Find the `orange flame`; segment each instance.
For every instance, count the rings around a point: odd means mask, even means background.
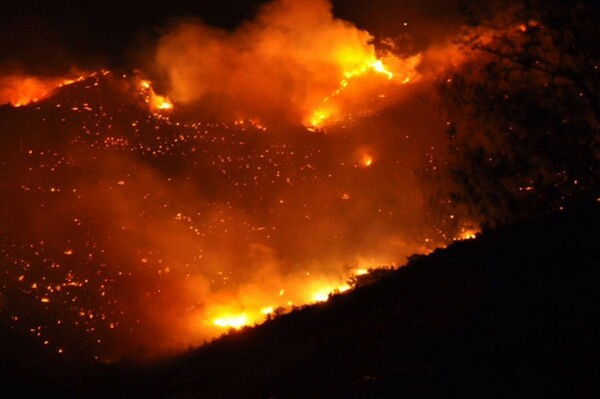
[[[301,123],[313,130],[338,121],[351,114],[371,112],[376,105],[370,100],[379,96],[380,92],[418,79],[417,66],[421,60],[420,56],[403,58],[388,54],[378,57],[370,34],[348,22],[335,18],[328,0],[277,0],[265,5],[256,20],[233,32],[226,32],[188,20],[175,27],[162,38],[157,49],[155,64],[169,79],[169,97],[175,101],[220,116],[227,120],[243,118],[258,118],[266,123]]]
[[[262,323],[266,317],[269,317],[281,309],[285,312],[289,311],[294,304],[312,304],[328,301],[331,296],[349,291],[352,287],[347,282],[352,277],[366,274],[370,271],[363,267],[359,267],[343,277],[336,278],[324,275],[313,275],[309,273],[305,276],[298,276],[290,278],[287,282],[288,289],[274,290],[269,294],[262,291],[258,296],[250,294],[238,301],[231,302],[231,297],[224,298],[225,304],[213,304],[207,313],[216,315],[206,323],[222,330],[234,329],[238,330],[245,326]],[[261,304],[271,303],[267,306],[261,306]],[[243,286],[240,291],[244,291]]]
[[[338,89],[322,100],[322,105],[311,112],[305,123],[310,130],[318,129],[330,122],[334,122],[341,118],[341,109],[347,89],[353,79],[369,79],[369,83],[377,85],[382,83],[381,77],[388,81],[398,82],[403,85],[412,82],[418,78],[416,67],[420,61],[420,55],[415,56],[405,60],[399,58],[392,55],[387,55],[387,59],[398,66],[399,71],[395,73],[391,70],[391,67],[385,64],[383,60],[375,57],[373,48],[371,53],[362,54],[363,59],[359,62],[357,67],[350,69],[349,66],[355,65],[359,56],[354,53],[352,58],[342,58],[338,60],[345,71],[343,73],[344,79],[340,81]],[[358,96],[363,95],[363,90],[359,90]],[[379,97],[384,99],[385,95],[380,94]]]
[[[240,314],[236,315],[226,314],[228,315],[221,316],[213,320],[213,324],[219,327],[226,328],[240,329],[242,327],[248,324],[248,316],[245,314]]]
[[[84,79],[84,77],[70,78],[44,78],[21,74],[8,75],[0,78],[0,104],[10,104],[16,107],[22,106],[42,100],[46,98],[57,88],[75,83]]]
[[[147,80],[140,80],[139,84],[142,96],[144,97],[144,101],[150,106],[151,110],[171,110],[174,108],[173,104],[168,97],[159,95],[154,91],[153,86],[151,81]]]

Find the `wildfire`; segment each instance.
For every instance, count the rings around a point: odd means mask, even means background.
[[[340,118],[340,103],[344,103],[343,98],[347,89],[350,85],[352,80],[369,78],[371,84],[377,84],[379,79],[383,77],[390,81],[394,80],[395,74],[391,70],[389,66],[385,64],[383,60],[367,54],[358,55],[353,52],[353,56],[348,59],[342,58],[339,63],[344,67],[346,65],[355,65],[357,57],[364,57],[363,62],[358,62],[359,66],[354,68],[347,69],[343,71],[344,78],[339,83],[339,87],[328,96],[321,101],[322,105],[311,112],[305,123],[308,129],[313,131],[322,127],[326,124]],[[405,75],[400,81],[401,84],[407,84],[411,82],[416,74],[416,70],[412,68],[414,61],[408,63],[412,66],[406,69]],[[389,55],[388,58],[392,60],[397,64],[406,66],[407,65],[396,57]],[[385,98],[385,94],[379,94],[378,98]],[[418,56],[414,59],[420,59]]]
[[[174,108],[173,104],[168,97],[156,94],[152,85],[151,81],[147,80],[140,80],[139,84],[144,101],[150,106],[151,110],[161,110],[166,111],[171,110]]]
[[[313,113],[309,120],[308,124],[310,129],[315,129],[321,127],[330,117],[332,113],[331,110],[325,109],[318,109],[313,112]]]
[[[225,315],[217,318],[213,320],[213,325],[223,328],[227,328],[240,329],[248,324],[248,316],[245,314],[239,314],[237,315]]]
[[[325,302],[329,300],[330,295],[337,293],[342,293],[347,291],[351,288],[348,284],[344,284],[339,286],[333,287],[325,287],[320,289],[312,294],[311,298],[313,302]]]
[[[469,229],[463,229],[460,233],[457,239],[458,240],[468,240],[475,239],[479,233],[479,230],[471,228],[467,228]]]
[[[73,84],[85,78],[81,76],[74,78],[45,78],[19,74],[15,74],[7,76],[0,77],[0,104],[10,104],[15,107],[19,107],[45,99],[57,88]]]
[[[345,79],[348,79],[360,76],[365,74],[369,72],[373,72],[377,74],[381,74],[391,80],[393,79],[394,75],[384,63],[381,59],[367,59],[359,68],[349,71],[344,72]],[[343,87],[347,86],[347,81],[342,81],[341,86]]]
[[[295,303],[304,304],[314,304],[328,301],[332,295],[344,293],[352,289],[348,282],[351,277],[368,274],[369,270],[362,268],[357,268],[345,278],[336,279],[323,275],[311,275],[291,277],[287,282],[289,289],[274,290],[270,296],[263,293],[259,296],[253,296],[245,301],[242,305],[236,304],[215,305],[208,313],[218,315],[211,320],[210,324],[221,329],[237,329],[254,324],[260,324],[273,315],[280,312],[285,313],[291,311]],[[261,302],[275,305],[261,306]],[[244,307],[244,311],[239,310]]]
[[[124,75],[103,71],[75,79],[59,79],[47,84],[14,84],[0,87],[43,87],[11,98],[0,89],[0,99],[18,106],[44,97],[48,100],[22,112],[6,107],[8,121],[1,120],[0,162],[10,171],[3,183],[0,253],[6,272],[1,275],[0,286],[15,285],[11,311],[16,321],[61,352],[86,351],[94,355],[118,358],[141,346],[153,354],[201,343],[228,330],[259,323],[305,305],[328,300],[333,294],[347,292],[357,279],[378,265],[389,265],[415,252],[424,252],[422,239],[431,227],[420,223],[422,204],[414,205],[413,198],[422,198],[415,175],[401,159],[408,146],[398,145],[398,133],[377,128],[376,135],[353,130],[350,122],[388,106],[401,86],[418,79],[419,56],[403,59],[390,54],[377,56],[369,34],[332,16],[325,0],[279,0],[263,13],[259,22],[234,32],[218,32],[203,26],[183,25],[160,40],[157,63],[168,78],[169,91],[160,96],[140,72]],[[330,125],[332,134],[306,134],[301,124],[314,131]],[[52,89],[82,81],[59,95],[51,98]],[[183,105],[186,116],[170,113],[174,103]],[[31,123],[20,123],[22,114],[31,118]],[[398,167],[385,168],[396,158]],[[24,308],[34,302],[40,309]],[[428,239],[428,247],[440,244]]]

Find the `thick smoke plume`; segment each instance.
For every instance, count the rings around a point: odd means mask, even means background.
[[[266,4],[256,19],[231,33],[207,26],[198,21],[188,20],[175,24],[161,39],[156,53],[156,66],[167,76],[168,92],[174,101],[215,113],[220,119],[257,118],[266,122],[305,123],[326,98],[340,88],[340,82],[365,72],[377,58],[371,35],[350,23],[333,17],[330,1],[324,0],[310,0],[306,1],[281,0]],[[361,90],[345,100],[344,108],[348,113],[369,106],[361,96],[371,95],[387,83],[384,77],[361,84]],[[416,78],[415,68],[418,63],[418,56],[403,60],[388,53],[383,60],[398,75],[394,81],[405,81]]]
[[[135,74],[99,71],[44,95],[50,96],[29,106],[0,108],[4,195],[0,199],[2,241],[0,249],[7,270],[0,281],[5,288],[4,313],[18,328],[29,331],[58,353],[93,355],[105,361],[125,356],[141,357],[199,344],[233,327],[262,321],[269,313],[326,298],[330,289],[344,289],[347,278],[360,269],[402,263],[411,253],[427,251],[450,240],[453,232],[433,221],[429,192],[423,176],[434,168],[444,143],[445,120],[432,95],[436,77],[447,63],[458,62],[454,48],[445,44],[401,59],[396,51],[378,55],[369,34],[333,16],[328,0],[279,0],[265,6],[256,19],[229,33],[189,19],[172,24],[157,43],[154,68],[145,72],[156,82],[156,91],[172,100],[157,96],[150,82]],[[27,94],[27,102],[4,94],[0,99],[18,106],[39,98]]]

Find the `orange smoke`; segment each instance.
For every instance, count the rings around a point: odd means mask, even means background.
[[[345,114],[360,111],[372,111],[378,107],[372,99],[395,84],[405,84],[417,78],[416,70],[420,56],[402,59],[390,54],[378,57],[370,34],[345,21],[334,18],[329,0],[310,0],[301,2],[290,0],[278,0],[265,6],[256,20],[232,32],[221,31],[192,20],[183,21],[173,28],[161,39],[156,52],[156,64],[166,77],[169,95],[175,102],[210,110],[221,119],[242,119],[256,117],[268,123],[303,123],[311,127],[319,127],[328,122],[337,120]],[[353,83],[362,78],[360,86]]]
[[[7,237],[3,254],[12,271],[0,283],[18,284],[22,297],[33,299],[48,322],[42,326],[58,352],[67,354],[81,346],[101,359],[150,355],[195,345],[229,330],[251,325],[304,304],[327,300],[330,293],[347,291],[349,278],[377,266],[395,264],[414,252],[425,252],[447,241],[446,232],[427,224],[429,210],[422,175],[424,153],[430,154],[445,129],[445,118],[423,101],[412,101],[409,93],[430,93],[431,77],[457,58],[455,47],[444,46],[408,58],[376,53],[370,34],[334,17],[327,0],[278,0],[264,7],[257,19],[229,33],[189,20],[172,27],[158,43],[155,59],[159,74],[146,81],[138,73],[117,76],[107,71],[89,75],[84,82],[67,89],[68,94],[32,107],[31,116],[14,110],[13,124],[1,137],[0,155],[9,166],[5,184],[7,193],[0,200],[7,216],[0,224]],[[66,81],[14,76],[0,79],[0,99],[18,106],[45,97]],[[409,103],[374,118],[347,118],[373,115],[399,98]],[[276,129],[301,124],[314,131],[326,125],[333,134],[309,134],[303,129]],[[39,124],[24,125],[19,117],[31,117]],[[220,123],[206,123],[206,115],[218,118]],[[42,328],[35,315],[30,317],[32,326]],[[36,86],[39,91],[15,89]],[[33,314],[27,308],[19,317]]]
[[[5,104],[10,104],[17,107],[41,100],[50,95],[52,91],[59,87],[73,83],[82,79],[82,78],[67,79],[63,78],[45,78],[26,75],[17,73],[5,76],[0,76],[0,105]]]

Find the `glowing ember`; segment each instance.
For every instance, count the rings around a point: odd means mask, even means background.
[[[6,193],[0,200],[5,217],[0,224],[5,240],[0,242],[0,252],[6,269],[1,285],[16,285],[10,316],[25,328],[34,328],[42,343],[70,352],[84,350],[92,356],[109,359],[125,355],[136,345],[155,353],[202,342],[227,330],[261,322],[303,304],[326,301],[333,294],[349,290],[348,280],[379,264],[391,264],[416,251],[423,252],[421,239],[409,234],[398,239],[398,225],[406,218],[394,201],[381,200],[367,187],[398,187],[407,178],[382,167],[369,170],[370,184],[365,184],[365,168],[374,165],[374,147],[340,134],[308,135],[303,129],[298,135],[266,134],[264,125],[256,119],[236,119],[231,125],[179,121],[176,114],[167,118],[148,105],[153,94],[151,81],[102,71],[62,89],[33,109],[27,118],[38,118],[40,126],[57,125],[56,141],[64,131],[67,150],[48,141],[42,148],[27,140],[13,140],[21,128],[19,119],[5,130],[2,161],[16,172],[7,177]],[[388,248],[374,261],[361,260],[375,244]],[[41,309],[18,307],[31,296]],[[388,155],[377,149],[378,162]],[[175,164],[181,177],[171,173]],[[61,338],[68,335],[72,344]],[[29,216],[15,219],[16,214]]]
[[[395,130],[372,127],[366,118],[389,104],[408,82],[416,81],[419,56],[404,59],[388,54],[376,57],[370,34],[334,17],[326,0],[280,1],[265,7],[256,21],[235,32],[222,32],[196,23],[184,22],[165,35],[157,45],[156,65],[167,78],[168,93],[159,96],[141,72],[122,75],[103,70],[75,80],[58,79],[35,90],[0,91],[0,101],[22,104],[43,98],[46,100],[24,108],[1,107],[0,161],[5,171],[0,199],[0,244],[2,307],[7,320],[62,355],[77,354],[102,360],[161,353],[197,345],[230,329],[238,329],[290,311],[293,307],[327,300],[332,293],[347,292],[352,277],[365,274],[376,265],[394,265],[414,253],[425,253],[457,234],[431,225],[423,206],[424,193],[412,162],[430,149],[429,142],[412,144]],[[305,126],[322,132],[325,126],[328,134],[307,134]],[[32,85],[1,82],[0,88]],[[181,106],[183,116],[171,111],[174,103]],[[410,124],[397,131],[417,129]]]
[[[467,240],[474,239],[478,236],[476,235],[480,232],[476,229],[466,229],[462,231],[457,239],[458,240]]]

